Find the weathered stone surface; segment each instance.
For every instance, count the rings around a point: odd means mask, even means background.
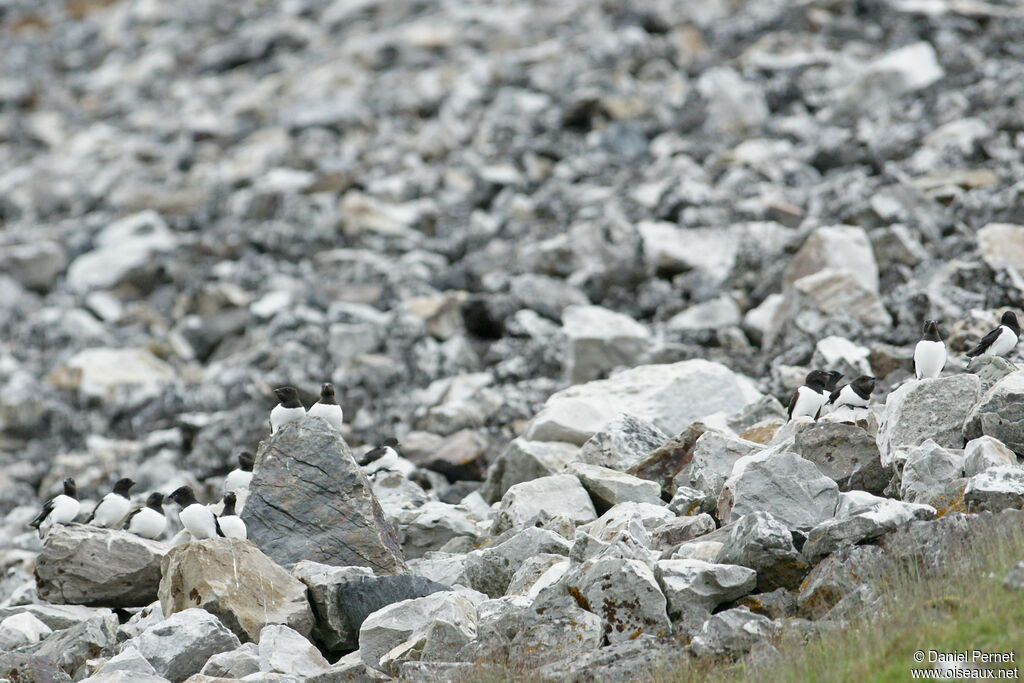
[[[80,292],[113,286],[151,265],[154,255],[174,248],[177,242],[167,225],[156,211],[146,210],[123,218],[104,228],[97,237],[94,249],[79,256],[69,265],[67,279],[70,288]]]
[[[710,429],[698,438],[694,447],[692,462],[674,479],[677,486],[687,485],[704,493],[707,500],[717,500],[725,482],[732,473],[734,464],[741,458],[763,450],[763,446],[737,437]]]
[[[756,584],[756,572],[751,568],[730,564],[710,563],[694,559],[660,560],[656,567],[656,576],[667,600],[669,614],[685,621],[694,616],[700,617],[697,626],[720,604],[734,600],[753,591]]]
[[[984,471],[991,467],[1004,466],[1016,466],[1018,462],[1015,453],[997,439],[987,435],[973,439],[967,443],[964,449],[964,476],[971,477]]]
[[[97,658],[112,648],[116,641],[117,617],[109,610],[104,609],[98,611],[87,619],[69,628],[57,631],[35,645],[24,648],[22,652],[53,661],[66,672],[74,676],[89,659]]]
[[[766,641],[775,635],[779,629],[778,625],[769,618],[751,612],[745,607],[736,607],[714,615],[705,622],[700,632],[694,636],[690,644],[691,651],[698,657],[704,657],[727,654],[736,654],[749,651],[756,643]]]
[[[135,404],[155,397],[174,379],[175,373],[171,366],[144,349],[120,348],[92,348],[80,351],[55,369],[47,377],[47,381],[56,387],[77,391],[84,399],[119,404]]]
[[[440,592],[425,597],[402,601],[388,606],[369,615],[362,623],[359,633],[360,656],[366,664],[375,668],[381,668],[380,658],[397,646],[415,636],[425,636],[429,628],[437,621],[442,621],[453,625],[468,635],[470,640],[476,637],[477,614],[476,607],[459,592]]]
[[[134,644],[128,643],[119,653],[107,660],[96,674],[111,674],[115,672],[123,673],[128,672],[135,674],[147,674],[156,677],[156,672],[154,668],[142,655]]]
[[[814,464],[792,453],[768,451],[746,458],[734,467],[733,473],[725,483],[718,501],[718,518],[722,524],[736,521],[742,516],[759,511],[766,511],[790,530],[806,530],[833,516],[838,499],[838,487],[835,482],[822,474]]]
[[[699,513],[701,509],[707,505],[713,509],[714,503],[707,503],[707,496],[704,492],[685,486],[679,486],[676,489],[668,505],[669,509],[681,516],[693,515]]]
[[[497,534],[509,529],[521,529],[526,526],[564,514],[578,524],[594,520],[597,515],[590,498],[577,477],[566,474],[560,474],[537,479],[512,486],[503,496],[495,518],[493,531]]]
[[[161,622],[147,629],[133,640],[141,655],[146,658],[158,673],[176,683],[198,672],[212,655],[236,649],[241,644],[238,638],[212,614],[200,608],[190,608],[172,615]]]
[[[662,489],[662,496],[672,496],[678,487],[675,483],[675,478],[692,460],[695,444],[708,427],[699,421],[690,425],[686,429],[655,449],[641,461],[627,470],[627,473],[659,483]]]
[[[767,592],[780,588],[792,589],[797,587],[810,568],[796,550],[790,530],[774,518],[770,512],[756,511],[743,516],[735,523],[717,555],[717,561],[726,564],[748,567],[756,571],[757,590]]]
[[[505,594],[510,596],[519,595],[525,596],[532,600],[544,588],[552,584],[564,575],[571,565],[568,558],[562,555],[547,553],[542,553],[527,559],[517,568],[510,581]]]
[[[350,683],[354,681],[389,681],[394,679],[377,669],[367,665],[362,659],[358,650],[342,657],[323,673],[317,674],[306,679],[306,683]]]
[[[320,673],[328,669],[330,665],[317,648],[298,632],[282,624],[269,624],[264,626],[259,635],[258,653],[260,670],[300,677],[306,677]]]
[[[543,554],[568,555],[571,544],[563,537],[549,530],[531,526],[527,526],[509,538],[497,544],[469,553],[466,557],[460,582],[493,598],[499,597],[505,594],[516,571],[530,558]]]
[[[612,558],[590,560],[571,570],[564,580],[566,589],[577,601],[581,607],[598,615],[604,620],[607,640],[613,643],[634,638],[641,634],[667,635],[671,629],[666,609],[666,600],[651,569],[644,563],[637,560]]]
[[[690,516],[682,516],[676,519],[670,520],[654,528],[650,535],[652,548],[658,550],[665,551],[673,549],[686,542],[714,531],[716,527],[713,517],[706,513]]]
[[[240,638],[255,641],[266,624],[285,624],[308,636],[313,629],[313,615],[306,598],[306,586],[272,561],[250,542],[243,539],[218,538],[196,541],[173,548],[163,561],[159,595],[164,615],[169,615],[191,608],[199,607],[215,615]]]
[[[879,494],[884,490],[891,477],[891,470],[882,466],[877,445],[874,438],[860,426],[838,423],[820,423],[809,426],[796,434],[795,450],[805,459],[814,463],[823,474],[837,483],[840,491],[861,490]]]
[[[306,419],[285,426],[259,445],[248,499],[241,515],[248,529],[248,538],[277,563],[290,564],[304,559],[342,566],[368,566],[378,573],[400,573],[407,569],[394,529],[387,521],[366,477],[353,459],[351,451],[337,431],[322,419]]]
[[[207,676],[234,679],[239,679],[243,677],[260,671],[259,648],[254,642],[244,643],[237,649],[216,654],[209,658],[200,673]]]
[[[547,441],[564,441],[581,445],[618,414],[625,412],[652,423],[666,434],[676,434],[697,419],[718,412],[732,413],[762,396],[750,380],[717,363],[696,359],[665,365],[647,365],[620,372],[610,378],[570,387],[551,396],[531,422],[526,435],[528,439]]]
[[[894,462],[897,449],[902,446],[916,446],[929,439],[946,448],[962,448],[964,444],[963,429],[964,423],[980,393],[980,380],[974,375],[962,374],[917,381],[909,381],[888,395],[883,416],[878,428],[877,441],[883,466],[888,467]]]
[[[615,367],[634,367],[645,354],[650,344],[650,333],[648,329],[628,316],[598,306],[586,305],[566,307],[562,313],[563,329],[568,345],[566,360],[566,373],[570,381],[575,384],[601,378]]]
[[[579,449],[576,445],[559,442],[530,441],[521,437],[512,440],[488,471],[486,480],[479,490],[485,501],[492,503],[500,499],[511,486],[527,481],[556,474],[577,455]]]
[[[1004,588],[1011,590],[1024,590],[1024,561],[1020,561],[1012,566],[1005,577],[1003,583]],[[1,675],[3,670],[0,670]]]
[[[963,476],[964,454],[940,446],[930,439],[915,448],[909,450],[902,472],[900,494],[904,501],[929,505],[938,509],[945,509],[952,501],[948,485]]]
[[[826,269],[846,272],[853,276],[862,286],[871,291],[878,292],[878,270],[871,245],[866,232],[863,228],[845,225],[819,227],[810,235],[789,263],[783,275],[783,287],[790,286],[803,277],[814,274]]]
[[[28,611],[6,617],[0,620],[0,650],[7,651],[12,651],[20,647],[37,643],[44,637],[52,633],[52,629]]]
[[[402,545],[404,554],[407,559],[422,557],[425,553],[440,549],[453,538],[464,537],[476,539],[478,532],[474,516],[464,507],[436,501],[427,501],[418,507],[414,517],[406,524],[399,525],[404,537]]]
[[[964,438],[970,440],[986,435],[996,438],[1018,455],[1024,454],[1024,371],[1017,371],[1004,376],[987,391],[969,414],[963,428]]]
[[[22,680],[27,681],[49,683],[69,683],[73,679],[51,659],[41,656],[12,652],[2,652],[0,656],[0,678],[8,680],[14,683]]]
[[[883,499],[874,505],[855,514],[824,521],[810,531],[802,549],[803,556],[812,564],[841,548],[873,540],[880,537],[912,519],[925,520],[936,518],[936,510],[929,505],[908,503],[889,499]]]
[[[970,511],[988,510],[994,512],[1009,508],[1018,509],[1024,507],[1024,468],[1016,465],[994,467],[972,477],[968,481],[963,493],[964,501]]]
[[[679,659],[678,642],[670,637],[660,638],[648,635],[640,635],[634,640],[619,642],[603,647],[586,651],[566,659],[555,660],[539,669],[537,673],[545,680],[632,680],[654,678],[656,674],[672,667]]]
[[[847,594],[856,589],[872,576],[884,562],[884,555],[882,550],[876,546],[867,545],[863,546],[856,545],[841,549],[825,558],[809,573],[801,585],[797,599],[800,614],[808,618],[815,619],[824,615]]]
[[[566,468],[564,472],[577,477],[590,495],[597,510],[606,510],[616,504],[629,501],[663,505],[660,495],[661,489],[657,483],[636,477],[605,467],[578,462],[572,462]]]
[[[577,454],[575,460],[583,463],[600,466],[632,474],[631,469],[635,467],[653,451],[663,445],[669,439],[665,434],[651,423],[626,413],[622,413],[614,417],[584,443]]]
[[[794,339],[804,339],[810,336],[818,337],[830,320],[838,316],[848,318],[869,329],[888,327],[891,323],[891,317],[876,292],[863,285],[855,276],[846,271],[827,268],[796,280],[790,288],[786,289],[781,303],[772,313],[771,319],[764,334],[764,344],[766,348],[779,347],[788,340],[792,331]]]
[[[56,525],[46,537],[43,548],[36,562],[35,575],[39,597],[50,602],[115,607],[141,607],[149,604],[156,598],[160,577],[161,561],[171,548],[167,544],[144,539],[131,533],[88,526],[64,526]]]

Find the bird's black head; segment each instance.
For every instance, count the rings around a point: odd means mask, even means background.
[[[147,497],[146,506],[162,513],[162,506],[164,498],[163,494],[159,492],[153,492]]]
[[[805,384],[806,386],[819,392],[824,390],[827,385],[831,380],[831,375],[829,372],[821,370],[813,370],[806,375]]]
[[[122,496],[127,497],[130,489],[136,484],[132,479],[126,477],[118,480],[113,487],[113,492]]]
[[[225,494],[223,499],[224,505],[221,516],[230,516],[235,514],[236,496],[234,492],[230,492]]]
[[[335,397],[335,389],[333,383],[323,383],[321,386],[321,391],[320,393],[321,397]]]
[[[934,320],[928,320],[924,322],[923,331],[923,340],[930,341],[941,341],[938,330],[938,323]]]
[[[1020,327],[1015,313],[1011,311],[1005,311],[1001,318],[1001,324],[1011,329],[1015,334],[1020,335]]]
[[[298,392],[296,388],[291,386],[283,386],[274,389],[274,392],[281,404],[286,407],[300,407],[301,405]]]
[[[243,451],[238,456],[239,469],[243,471],[249,472],[253,471],[255,457],[251,452]]]
[[[400,445],[399,441],[393,437],[389,437],[384,440],[380,445],[384,447],[389,447],[397,451],[398,451]]]
[[[68,476],[63,482],[63,493],[68,496],[77,499],[77,488],[76,483],[74,479]]]
[[[874,390],[876,383],[876,377],[864,375],[858,377],[851,383],[855,390],[862,395],[870,395]]]
[[[179,507],[184,508],[197,502],[193,490],[188,486],[182,486],[177,489],[166,498],[180,506]]]
[[[835,371],[828,371],[828,378],[826,382],[825,387],[827,390],[831,391],[835,389],[837,385],[839,380],[843,377],[843,374]]]

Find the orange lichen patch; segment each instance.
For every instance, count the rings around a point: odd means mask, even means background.
[[[14,33],[29,29],[37,29],[44,32],[49,30],[50,26],[46,19],[39,15],[27,13],[18,15],[8,22],[4,28]]]
[[[569,586],[568,591],[572,597],[576,600],[577,604],[584,610],[591,611],[591,607],[588,599],[581,593],[579,589],[573,586]]]
[[[944,505],[945,499],[939,501],[939,505],[936,505],[937,517],[940,518],[949,513],[963,512],[964,513],[968,512],[964,499],[964,494],[962,490],[956,497]]]
[[[82,19],[89,13],[95,10],[100,9],[112,4],[117,0],[67,0],[66,5],[66,9],[70,17],[78,20]]]
[[[767,424],[757,424],[742,432],[739,436],[746,440],[761,444],[769,444],[774,437],[780,425],[772,423]]]

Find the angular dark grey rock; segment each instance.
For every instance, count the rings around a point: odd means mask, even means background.
[[[796,435],[795,450],[804,458],[814,463],[820,471],[838,484],[840,491],[862,490],[881,495],[891,477],[891,471],[882,466],[877,445],[874,438],[865,430],[855,425],[836,423],[818,423],[801,431]]]
[[[970,478],[963,492],[963,499],[968,510],[973,512],[985,510],[995,512],[1010,508],[1019,509],[1024,507],[1024,467],[1016,465],[991,467],[990,468]]]
[[[779,626],[772,619],[753,613],[745,607],[736,607],[714,615],[705,622],[699,633],[694,636],[690,644],[690,650],[698,657],[705,657],[728,654],[736,654],[748,651],[757,643],[767,641],[779,631]]]
[[[278,564],[290,564],[303,560],[346,566],[366,566],[381,574],[407,572],[407,567],[393,527],[386,519],[369,483],[342,437],[323,419],[310,418],[284,426],[262,443],[257,453],[250,493],[241,515],[247,526],[249,539]]]
[[[986,434],[997,439],[1018,455],[1024,454],[1024,390],[1024,371],[1015,371],[999,379],[981,398],[967,417],[963,429],[964,438],[970,441]]]
[[[929,439],[946,448],[962,448],[965,442],[964,426],[980,393],[980,380],[974,375],[963,374],[929,379],[908,381],[886,397],[885,411],[878,427],[877,440],[883,466],[889,466],[894,462],[897,449],[904,446],[914,447]],[[980,432],[968,438],[980,436]]]
[[[172,615],[163,621],[149,628],[132,641],[142,656],[146,658],[158,673],[175,683],[179,683],[194,674],[199,672],[212,655],[237,649],[241,644],[238,638],[207,611],[197,608],[190,608]]]
[[[622,472],[634,474],[631,470],[652,452],[667,441],[667,436],[651,423],[627,413],[623,413],[614,417],[584,443],[574,459],[583,463],[605,467]]]
[[[725,564],[748,567],[756,571],[757,590],[768,593],[778,588],[793,589],[797,587],[810,568],[795,548],[792,533],[768,512],[754,511],[736,521],[718,554],[716,561]]]

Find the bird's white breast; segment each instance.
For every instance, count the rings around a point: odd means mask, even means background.
[[[128,531],[135,534],[148,539],[155,539],[163,533],[166,527],[167,523],[166,517],[155,510],[146,506],[133,516],[129,524]]]
[[[802,386],[798,389],[797,398],[792,415],[792,417],[807,416],[814,418],[825,402],[826,397],[822,394],[806,386]]]
[[[245,524],[241,518],[236,515],[231,515],[220,517],[218,521],[222,532],[226,537],[231,537],[245,539],[247,538],[247,530]]]
[[[945,364],[946,358],[946,350],[943,341],[935,341],[921,340],[916,345],[914,354],[915,372],[918,379],[935,378],[939,376]]]
[[[305,417],[306,413],[303,407],[287,408],[279,404],[272,409],[270,418],[271,422],[272,433],[274,433],[282,426],[291,422],[299,421]]]
[[[129,512],[131,505],[128,499],[118,494],[112,493],[108,493],[100,502],[97,506],[91,524],[99,527],[108,528],[116,526]]]
[[[1015,347],[1018,342],[1018,337],[1012,330],[1004,326],[1000,326],[1000,334],[990,347],[981,355],[1000,356],[1007,354]]]
[[[238,491],[240,489],[247,489],[249,486],[254,473],[239,469],[235,469],[229,473],[225,479],[223,489],[225,493]]]
[[[336,429],[341,429],[343,422],[343,412],[341,406],[336,404],[331,404],[315,403],[309,410],[307,414],[313,417],[319,417],[326,420]]]
[[[836,407],[846,405],[856,407],[866,407],[868,404],[868,400],[860,397],[852,387],[848,385],[841,389],[840,393],[835,403]]]
[[[189,531],[193,538],[198,540],[217,537],[214,516],[204,505],[196,503],[188,506],[179,512],[179,517],[184,527]]]
[[[80,502],[69,496],[62,494],[55,497],[53,503],[53,507],[48,518],[49,523],[68,524],[73,521],[80,511]]]

